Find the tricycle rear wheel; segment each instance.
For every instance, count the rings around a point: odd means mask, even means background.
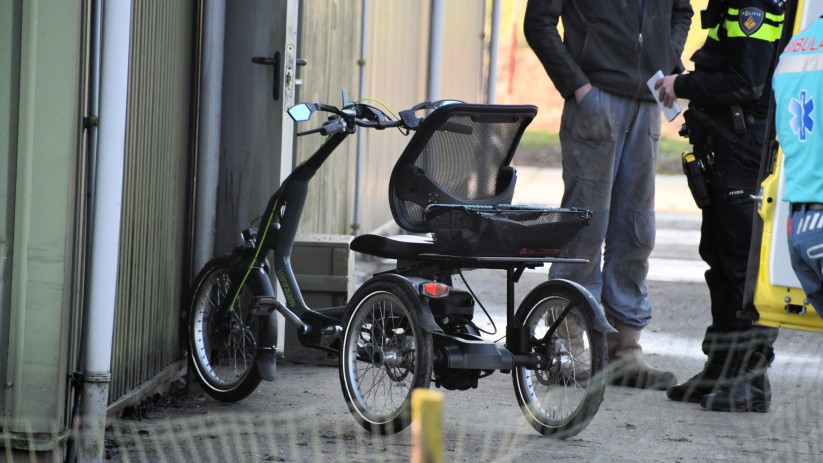
[[[577,305],[571,309],[561,321],[546,347],[534,348],[550,358],[549,367],[532,370],[525,367],[514,368],[513,381],[518,402],[528,422],[541,434],[564,438],[572,436],[583,430],[595,415],[603,399],[605,388],[605,372],[607,365],[607,348],[605,334],[593,330],[594,316],[593,310],[601,310],[590,305],[586,297],[574,290],[556,285],[549,281],[535,288],[524,300],[517,312],[517,318],[530,328],[533,337],[538,340],[542,339],[569,304],[577,300]]]
[[[356,421],[368,431],[385,435],[396,433],[406,428],[411,422],[411,392],[417,388],[428,388],[432,377],[432,341],[431,334],[421,329],[411,301],[404,290],[395,283],[384,281],[373,281],[362,286],[349,303],[343,319],[344,335],[341,354],[339,360],[339,371],[342,389],[347,404]]]

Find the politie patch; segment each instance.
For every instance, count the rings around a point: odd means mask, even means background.
[[[740,9],[739,14],[739,24],[743,32],[746,36],[750,36],[759,30],[764,21],[765,15],[763,11],[759,9],[751,7]]]

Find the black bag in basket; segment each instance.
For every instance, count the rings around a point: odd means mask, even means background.
[[[554,209],[507,205],[483,206],[443,205],[435,204],[427,207],[424,215],[432,233],[433,240],[439,253],[470,257],[539,257],[570,258],[574,257],[579,239],[579,232],[591,222],[591,211],[579,209]]]

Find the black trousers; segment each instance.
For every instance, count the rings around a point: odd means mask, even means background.
[[[771,360],[773,356],[773,345],[778,333],[778,329],[754,325],[751,321],[737,318],[736,313],[742,309],[748,259],[751,244],[755,203],[751,196],[756,193],[757,171],[755,167],[759,165],[765,129],[762,125],[752,127],[734,145],[716,144],[713,148],[715,160],[711,175],[711,204],[702,209],[703,217],[699,250],[701,257],[710,267],[704,276],[710,291],[712,323],[707,329],[702,346],[703,352],[713,361],[723,362],[730,355],[744,359],[748,352],[759,351]]]

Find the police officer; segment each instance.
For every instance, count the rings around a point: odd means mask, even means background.
[[[709,357],[702,371],[684,383],[667,389],[668,398],[679,401],[700,402],[704,408],[722,411],[748,411],[765,412],[769,409],[771,394],[766,371],[774,357],[772,346],[778,330],[754,325],[750,321],[736,318],[736,313],[741,309],[753,223],[754,201],[751,197],[756,191],[768,109],[771,97],[771,80],[784,17],[783,0],[711,0],[701,21],[709,31],[705,44],[691,57],[696,70],[687,74],[666,76],[654,85],[669,108],[676,97],[688,99],[690,110],[685,114],[691,142],[707,154],[703,162],[707,169],[710,202],[702,208],[700,255],[710,267],[705,276],[710,292],[712,320],[703,340],[702,350]]]

